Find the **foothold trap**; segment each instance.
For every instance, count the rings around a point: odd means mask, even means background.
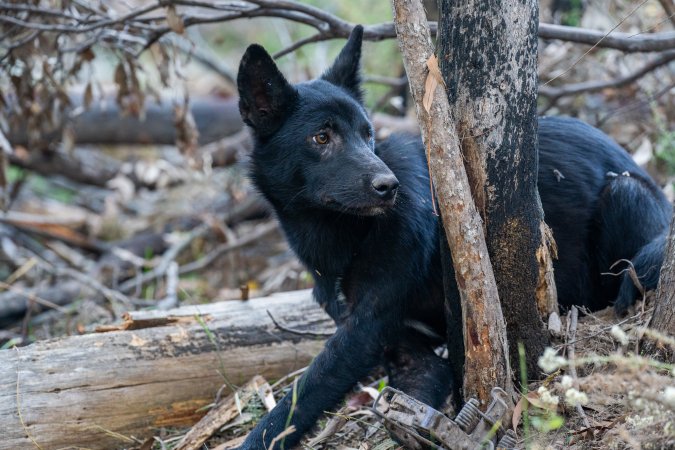
[[[412,450],[420,450],[428,448],[444,450],[474,450],[515,449],[517,440],[513,430],[503,431],[500,426],[502,418],[508,410],[507,395],[503,389],[496,387],[491,392],[492,400],[485,413],[480,410],[478,400],[470,399],[453,420],[433,408],[394,388],[385,387],[375,401],[372,409],[384,422],[385,428],[405,447]],[[497,436],[501,438],[495,447]]]

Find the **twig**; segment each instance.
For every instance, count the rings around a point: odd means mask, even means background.
[[[539,86],[539,95],[548,98],[549,103],[543,112],[552,107],[559,98],[566,96],[576,95],[590,92],[594,92],[609,88],[619,88],[634,82],[649,73],[660,67],[668,64],[675,59],[675,50],[671,50],[662,53],[659,57],[647,63],[636,71],[621,77],[612,80],[604,81],[589,81],[570,84],[558,87],[553,87],[546,85]]]
[[[271,385],[271,387],[273,390],[282,385],[288,380],[303,374],[308,368],[308,366],[299,369],[295,371],[285,375],[281,378]]]
[[[575,27],[543,23],[540,22],[538,36],[543,39],[553,39],[589,45],[598,48],[610,48],[623,51],[627,53],[644,52],[658,52],[675,48],[675,32],[669,32],[646,34],[635,36],[624,33],[613,33],[609,36],[606,32]]]
[[[664,10],[668,16],[668,18],[674,27],[675,25],[675,6],[672,1],[673,0],[659,0],[659,2]]]
[[[626,20],[631,16],[649,0],[644,0],[639,4],[624,17],[610,30],[599,40],[594,44],[583,54],[578,58],[564,71],[553,78],[544,83],[544,85],[547,85],[558,78],[559,78],[567,73],[571,70],[584,58],[593,50],[601,44],[603,40],[604,40]]]
[[[653,94],[646,96],[646,98],[637,99],[627,104],[616,108],[610,111],[605,115],[597,120],[595,126],[600,128],[611,118],[616,115],[628,113],[629,112],[644,107],[664,95],[670,92],[675,86],[675,80]]]
[[[236,76],[231,70],[226,67],[215,57],[201,47],[185,39],[180,39],[171,35],[168,39],[160,41],[163,43],[169,43],[188,56],[220,76],[232,85],[236,85]]]
[[[179,265],[173,260],[169,265],[166,272],[166,296],[156,304],[157,309],[162,310],[167,310],[177,306],[178,304],[178,296],[177,292],[178,282],[178,277]]]
[[[81,284],[88,287],[101,294],[113,304],[120,303],[127,307],[132,307],[132,301],[125,295],[120,292],[116,291],[105,286],[94,278],[67,267],[60,267],[52,264],[45,260],[35,253],[30,252],[40,268],[53,275],[58,276],[66,276],[72,278]],[[53,307],[54,306],[46,305],[45,306]],[[60,306],[54,309],[60,309]]]
[[[575,348],[574,343],[576,335],[578,320],[578,310],[574,305],[570,312],[570,321],[569,334],[571,343],[567,343],[567,351],[569,361],[574,361],[575,357]],[[587,428],[591,427],[590,423],[581,405],[577,403],[575,407],[582,420]],[[570,374],[576,383],[578,378],[575,364],[570,364],[569,367]]]
[[[159,0],[115,17],[108,11],[88,5],[86,14],[76,15],[49,8],[0,1],[0,22],[12,24],[21,32],[26,31],[81,35],[103,29],[123,31],[128,35],[137,37],[138,49],[128,48],[118,35],[101,36],[98,42],[117,48],[126,53],[137,55],[172,31],[166,23],[166,16],[163,12],[166,5],[165,0]],[[290,47],[279,52],[280,56],[309,43],[347,37],[355,25],[321,9],[290,0],[279,1],[263,0],[210,2],[189,0],[173,0],[172,5],[190,7],[190,11],[199,11],[203,14],[183,13],[181,17],[185,27],[202,24],[225,22],[244,18],[263,17],[276,17],[310,26],[317,30],[316,34],[297,42]],[[539,37],[547,39],[557,39],[630,52],[642,52],[661,51],[675,48],[675,33],[670,32],[633,36],[623,33],[614,33],[610,36],[606,32],[549,24],[539,24]],[[396,38],[393,22],[365,26],[364,39],[373,41]],[[435,34],[437,27],[436,23],[430,23],[431,33]],[[84,9],[83,5],[78,2],[77,7]],[[12,51],[14,47],[7,50],[5,56]],[[25,39],[26,44],[33,40]]]
[[[317,332],[298,330],[284,326],[277,321],[269,310],[266,311],[268,315],[276,327],[283,331],[289,332],[295,334],[303,336],[325,337],[329,337],[333,335],[333,333]]]
[[[138,277],[128,280],[120,285],[118,288],[121,292],[130,292],[137,287],[142,286],[157,278],[164,276],[169,266],[190,243],[199,237],[203,236],[210,228],[209,224],[203,223],[193,229],[182,239],[170,247],[165,251],[157,265],[151,270],[142,274]]]
[[[273,231],[277,229],[278,225],[274,222],[270,222],[260,227],[254,232],[232,243],[222,244],[202,258],[187,264],[183,265],[179,268],[179,276],[203,269],[209,265],[219,257],[227,253],[238,249],[250,244]],[[208,224],[202,224],[192,231],[187,238],[183,240],[167,251],[161,259],[167,263],[160,263],[156,268],[137,277],[126,281],[121,284],[118,289],[122,292],[129,292],[138,286],[142,286],[147,284],[157,278],[164,275],[170,261],[173,261],[182,248],[186,247],[192,239],[201,235],[210,228]]]
[[[232,243],[222,244],[202,258],[187,264],[181,266],[179,273],[184,274],[200,270],[206,267],[221,256],[231,251],[236,250],[252,243],[278,229],[278,224],[275,222],[270,222],[261,226],[252,233]]]
[[[564,344],[566,346],[574,344],[585,341],[592,338],[602,334],[611,330],[614,325],[621,325],[629,321],[640,317],[643,313],[639,313],[632,316],[626,318],[615,324],[602,328],[597,332],[587,336],[571,341]]]
[[[92,289],[102,295],[112,303],[120,303],[128,308],[132,307],[133,303],[131,299],[122,293],[118,291],[108,288],[97,280],[91,277],[70,268],[64,267],[52,266],[45,262],[40,264],[41,267],[48,272],[58,276],[67,276]]]

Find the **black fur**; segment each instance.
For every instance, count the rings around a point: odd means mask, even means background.
[[[314,295],[339,326],[298,384],[297,403],[292,409],[292,394],[287,395],[272,412],[262,419],[243,444],[242,449],[270,449],[270,442],[290,424],[297,430],[275,444],[275,448],[292,448],[325,410],[332,409],[357,382],[382,363],[388,370],[391,384],[438,408],[459,384],[452,385],[453,367],[433,352],[433,347],[446,341],[445,317],[440,252],[441,237],[436,217],[432,213],[428,176],[423,147],[418,137],[394,136],[375,146],[372,125],[360,100],[359,63],[362,29],[358,26],[333,66],[322,78],[293,86],[286,81],[261,46],[250,46],[242,60],[238,77],[242,118],[253,128],[255,142],[252,175],[257,187],[273,206],[292,248],[315,278]],[[542,118],[539,122],[540,163],[539,186],[547,222],[551,226],[559,248],[559,259],[554,263],[559,300],[562,305],[581,304],[597,310],[615,299],[620,311],[632,305],[637,293],[625,274],[617,277],[601,276],[616,259],[631,258],[647,289],[656,285],[671,206],[648,175],[635,165],[626,152],[597,130],[574,119]],[[462,344],[449,342],[449,351],[456,351]],[[450,286],[452,298],[459,299],[455,287]]]

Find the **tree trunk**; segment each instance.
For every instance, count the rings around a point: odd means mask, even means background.
[[[311,298],[309,291],[299,291],[266,298],[183,307],[167,312],[133,312],[121,330],[72,337],[36,343],[26,347],[0,351],[0,450],[15,450],[42,448],[46,449],[69,448],[112,449],[130,446],[127,436],[144,437],[152,435],[154,427],[191,425],[205,413],[197,410],[212,402],[217,391],[224,383],[224,374],[232,384],[240,384],[259,373],[271,381],[305,365],[323,348],[323,339],[282,330],[273,324],[268,312],[282,325],[296,329],[331,332],[333,323]],[[197,314],[203,318],[203,326],[196,318]]]
[[[553,310],[555,293],[547,235],[537,188],[537,124],[536,107],[537,85],[537,1],[441,0],[438,42],[440,67],[451,107],[451,116],[460,140],[461,150],[475,203],[483,218],[488,248],[506,321],[512,364],[517,367],[517,343],[523,341],[526,350],[529,374],[537,375],[536,361],[548,342],[548,336],[537,306],[546,312]]]
[[[455,125],[450,119],[447,97],[427,68],[427,61],[434,54],[425,14],[420,0],[393,0],[395,27],[420,125],[428,153],[430,167],[446,234],[454,265],[455,275],[462,303],[462,315],[464,326],[464,343],[466,350],[464,381],[464,396],[473,396],[485,402],[489,400],[491,387],[500,386],[510,392],[512,387],[505,328],[494,277],[487,250],[480,217],[475,207],[462,161]],[[448,342],[452,352],[457,350],[456,342]]]
[[[659,282],[655,297],[655,306],[654,311],[649,327],[655,331],[672,337],[675,336],[675,209],[670,227],[670,232],[666,248],[665,258],[661,269]],[[645,352],[654,354],[671,362],[675,362],[675,354],[674,349],[655,340],[649,340],[642,346]]]

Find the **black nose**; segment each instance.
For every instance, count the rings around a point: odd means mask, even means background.
[[[388,200],[394,196],[399,186],[399,182],[396,177],[392,174],[385,175],[377,175],[372,181],[372,187],[377,196],[384,200]]]

